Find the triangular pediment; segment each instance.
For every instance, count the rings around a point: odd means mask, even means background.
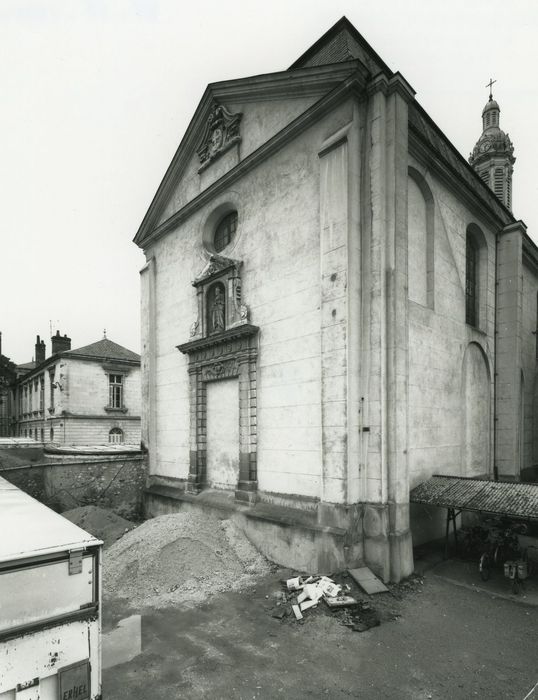
[[[193,286],[197,286],[214,278],[233,268],[238,272],[242,264],[242,261],[237,260],[216,254],[211,254],[208,261],[202,270],[193,281]]]
[[[217,181],[304,114],[321,99],[347,80],[349,76],[357,74],[365,81],[367,71],[358,61],[352,60],[332,66],[321,66],[269,74],[211,84],[207,88],[175,155],[134,240],[143,247],[164,224]]]

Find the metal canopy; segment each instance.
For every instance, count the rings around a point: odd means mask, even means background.
[[[481,512],[528,520],[538,520],[538,483],[501,482],[465,477],[435,475],[410,491],[410,502],[415,503],[445,507],[451,510],[464,510]]]

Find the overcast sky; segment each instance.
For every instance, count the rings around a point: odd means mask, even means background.
[[[501,127],[510,134],[515,146],[513,206],[515,216],[525,221],[534,240],[538,240],[537,116],[538,10],[537,0],[386,0],[382,2],[293,0],[249,1],[95,0],[0,0],[0,213],[2,222],[0,331],[3,335],[2,352],[19,364],[32,359],[36,333],[45,339],[50,353],[49,326],[71,336],[75,348],[101,339],[105,327],[109,338],[139,352],[139,270],[144,262],[142,252],[131,242],[208,82],[284,70],[338,19],[345,14],[390,67],[401,72],[417,92],[417,99],[466,158],[481,133],[481,111],[489,95],[485,86],[491,76],[498,81],[493,92],[501,107]]]

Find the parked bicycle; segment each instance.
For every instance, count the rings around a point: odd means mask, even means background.
[[[479,559],[479,570],[482,580],[488,580],[494,567],[502,568],[505,576],[511,580],[512,592],[518,593],[522,582],[528,575],[528,569],[525,554],[519,543],[518,535],[526,533],[526,524],[509,522],[503,519],[495,523],[489,530],[486,546]]]

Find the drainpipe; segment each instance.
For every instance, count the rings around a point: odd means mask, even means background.
[[[495,295],[494,318],[494,365],[493,369],[494,385],[494,413],[493,436],[493,477],[494,481],[498,481],[498,467],[496,463],[496,447],[497,425],[497,343],[498,327],[497,329],[498,299],[498,249],[499,233],[497,233],[495,240]]]

